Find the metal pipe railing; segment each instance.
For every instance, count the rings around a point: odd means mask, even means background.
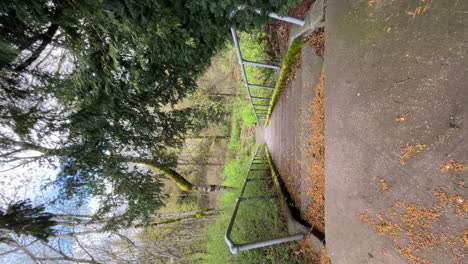
[[[278,20],[280,20],[291,23],[296,24],[300,26],[304,26],[305,22],[304,20],[293,17],[287,16],[279,16],[277,13],[271,12],[267,14],[269,17],[274,18]],[[246,5],[239,5],[235,11],[231,12],[230,17],[234,16],[234,14],[241,10],[246,9],[250,9],[259,14],[263,13],[262,12],[261,10],[256,8],[252,8]]]
[[[265,151],[263,148],[263,152],[259,152],[260,148],[259,147],[256,151],[251,163],[246,177],[243,184],[232,215],[229,222],[225,235],[225,240],[232,254],[236,254],[241,251],[258,248],[281,243],[297,240],[304,238],[305,234],[301,233],[269,239],[239,244],[234,242],[231,238],[231,234],[234,224],[241,202],[247,201],[258,200],[266,200],[271,199],[277,197],[276,195],[269,196],[249,197],[243,197],[244,192],[246,188],[248,182],[265,180],[269,179],[265,177],[257,178],[248,178],[251,176],[251,172],[258,171],[264,171],[269,169],[255,169],[251,167],[254,165],[269,165],[265,155]],[[264,161],[263,163],[258,161]]]
[[[238,60],[240,66],[243,79],[246,86],[249,99],[251,105],[253,110],[256,117],[257,123],[261,124],[266,118],[266,114],[260,113],[259,109],[255,108],[256,105],[252,99],[256,99],[263,100],[268,102],[266,106],[268,106],[271,99],[271,94],[269,98],[262,97],[253,97],[252,94],[251,87],[269,90],[274,90],[274,87],[267,86],[263,85],[249,83],[247,77],[244,65],[250,65],[260,67],[269,68],[275,70],[279,70],[280,66],[246,60],[242,57],[242,53],[239,44],[238,37],[236,31],[234,27],[231,27],[231,33],[233,38]],[[287,16],[285,17],[280,16],[277,14],[272,12],[267,14],[273,18],[302,26],[304,25],[305,21],[301,19],[296,18]],[[230,17],[234,16],[234,14],[240,10],[248,8],[261,15],[261,10],[255,8],[251,8],[245,5],[239,5],[237,9],[230,13]]]
[[[253,165],[267,164],[267,158],[265,157],[265,153],[259,155],[259,149],[257,149],[248,171],[235,206],[225,234],[225,241],[230,249],[231,253],[235,254],[241,251],[287,242],[304,238],[305,234],[301,233],[270,239],[239,244],[234,242],[230,237],[239,208],[241,202],[245,201],[260,200],[265,200],[274,198],[275,196],[247,197],[242,197],[248,182],[267,180],[268,178],[263,177],[259,178],[249,178],[252,172],[269,170],[266,168],[254,168]],[[252,96],[251,87],[269,90],[274,90],[274,87],[249,83],[246,73],[244,65],[249,65],[279,70],[280,66],[246,60],[242,57],[242,53],[239,44],[238,36],[234,27],[231,27],[231,33],[233,38],[239,65],[241,69],[241,73],[246,87],[250,103],[258,123],[267,119],[268,109],[255,107],[268,107],[271,97],[256,96]],[[269,13],[268,15],[273,18],[302,26],[303,26],[306,21],[292,17],[282,17],[275,13]],[[231,13],[231,17],[238,11],[249,7],[245,5],[241,5]],[[258,9],[252,8],[253,11],[259,14],[262,12]],[[262,102],[266,102],[266,104],[257,101],[253,101],[254,99]]]
[[[280,67],[276,65],[272,65],[263,63],[250,61],[244,60],[243,59],[242,64],[244,64],[249,65],[262,67],[269,68],[276,70],[279,70],[280,68]]]

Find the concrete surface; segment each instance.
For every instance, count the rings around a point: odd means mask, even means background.
[[[256,128],[256,144],[259,145],[265,144],[264,133],[264,126],[260,125],[257,125]]]
[[[312,117],[308,107],[314,95],[313,89],[318,82],[320,71],[323,65],[323,59],[316,55],[310,44],[304,44],[301,52],[302,66],[297,69],[295,78],[290,85],[283,90],[279,99],[274,109],[268,126],[265,130],[263,139],[267,143],[274,162],[284,180],[289,178],[287,186],[290,193],[298,193],[295,200],[296,206],[302,214],[306,211],[312,201],[306,191],[308,187],[305,180],[307,163],[311,158],[307,150],[307,139],[309,135],[309,125],[306,121]],[[323,0],[318,0],[313,5],[305,17],[305,25],[302,27],[295,25],[291,26],[289,38],[289,46],[293,40],[301,35],[307,34],[324,25]],[[284,204],[283,209],[287,218],[289,233],[304,232],[311,231],[295,220],[291,215],[288,206]],[[318,252],[322,247],[324,242],[313,234],[308,233],[312,245]]]
[[[308,11],[303,18],[305,22],[304,26],[301,26],[293,24],[291,25],[289,35],[288,45],[291,45],[292,41],[301,35],[305,35],[314,31],[314,30],[324,26],[324,20],[325,16],[324,11],[324,0],[316,0],[312,5]]]
[[[320,251],[324,244],[322,240],[314,234],[310,232],[310,228],[304,225],[303,225],[294,218],[289,206],[287,202],[286,201],[286,197],[283,196],[280,200],[282,212],[285,217],[288,230],[289,234],[292,234],[303,233],[310,238],[311,244],[314,248],[315,250]]]
[[[463,163],[468,163],[468,58],[468,1],[431,0],[421,1],[387,0],[375,1],[374,5],[368,6],[369,1],[349,0],[345,1],[329,1],[326,12],[325,84],[325,159],[326,193],[325,219],[328,254],[334,264],[373,263],[414,263],[396,252],[395,248],[406,243],[399,240],[393,241],[391,237],[377,234],[373,228],[359,219],[358,214],[369,210],[376,213],[384,213],[396,200],[430,206],[437,201],[428,190],[444,188],[447,193],[453,193],[467,197],[466,187],[461,187],[454,181],[467,180],[467,171],[441,173],[440,166],[452,157]],[[456,215],[451,211],[439,217],[437,226],[430,228],[434,232],[458,232],[467,226],[466,217]],[[463,263],[466,259],[454,259],[449,250],[442,245],[415,252],[418,257],[425,258],[434,263]],[[403,166],[399,161],[399,156],[406,145],[420,142],[426,144],[426,149],[411,156]],[[417,7],[426,3],[430,6],[425,12],[414,15]],[[389,184],[389,189],[384,192],[378,182],[381,178]],[[405,122],[394,121],[402,113],[410,114]],[[454,124],[460,129],[455,129],[449,124]],[[382,250],[388,250],[388,255],[383,254]],[[462,247],[466,254],[468,247]]]
[[[295,198],[296,207],[300,209],[301,213],[305,212],[312,201],[306,191],[308,187],[305,178],[307,174],[306,167],[311,158],[307,150],[307,140],[310,130],[307,122],[311,117],[309,106],[314,94],[313,89],[319,79],[319,75],[323,64],[323,60],[315,54],[310,44],[305,44],[301,52],[302,60],[302,66],[297,69],[295,78],[290,85],[284,88],[274,109],[268,126],[265,130],[265,140],[268,146],[273,160],[283,180],[287,182],[288,192],[297,194]],[[313,245],[319,249],[322,243],[312,236]]]
[[[307,185],[303,184],[305,181],[307,163],[310,159],[306,144],[309,133],[309,126],[306,121],[310,118],[309,104],[313,97],[313,89],[318,82],[320,71],[323,65],[323,59],[315,54],[314,50],[310,44],[304,44],[301,53],[302,63],[301,67],[297,69],[295,78],[289,87],[285,87],[274,109],[268,127],[264,130],[265,135],[263,139],[265,140],[269,148],[274,162],[283,178],[288,177],[294,178],[294,184],[288,187],[299,190],[296,205],[303,212],[306,210],[312,201],[306,193]],[[289,46],[295,38],[301,35],[310,33],[316,29],[324,26],[324,0],[317,0],[311,7],[304,17],[305,25],[301,27],[297,25],[292,24],[289,35]],[[304,194],[304,200],[300,197]]]

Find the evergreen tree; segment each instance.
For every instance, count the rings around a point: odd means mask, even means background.
[[[25,201],[20,201],[13,204],[9,205],[5,211],[0,210],[0,230],[5,231],[10,231],[18,235],[29,235],[41,240],[45,241],[55,233],[53,227],[58,224],[56,221],[52,220],[53,216],[52,214],[45,212],[45,208],[43,205],[33,206],[30,200],[23,200]]]
[[[0,3],[0,109],[0,123],[3,128],[0,132],[0,161],[4,163],[28,163],[53,164],[59,162],[61,167],[55,183],[63,188],[60,199],[80,197],[84,201],[90,196],[104,197],[98,215],[111,214],[115,216],[108,226],[127,225],[136,218],[146,218],[163,204],[164,197],[161,193],[161,182],[155,178],[152,169],[162,172],[172,179],[183,189],[191,191],[208,191],[225,189],[219,186],[195,186],[174,170],[177,162],[176,156],[168,150],[180,147],[187,132],[199,130],[205,122],[217,113],[199,109],[167,110],[165,106],[174,104],[197,88],[196,80],[210,64],[210,59],[226,40],[230,26],[235,25],[240,29],[247,29],[266,21],[267,15],[259,15],[247,8],[232,15],[246,1],[110,0],[57,1],[53,0],[11,0]],[[284,14],[288,4],[293,4],[297,1],[277,0],[251,0],[248,5],[266,11],[277,11]],[[26,151],[35,151],[37,155],[25,156]],[[135,164],[145,165],[149,170]],[[55,54],[63,54],[54,59]]]

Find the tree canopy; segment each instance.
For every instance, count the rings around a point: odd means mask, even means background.
[[[167,109],[166,105],[172,105],[197,88],[196,80],[210,64],[210,58],[225,43],[229,27],[235,25],[241,29],[247,29],[266,21],[266,15],[258,15],[247,8],[232,16],[233,11],[246,1],[225,1],[87,0],[81,1],[14,0],[0,3],[0,72],[0,122],[3,128],[0,132],[0,161],[14,167],[33,162],[40,164],[59,164],[60,169],[54,183],[61,187],[60,199],[80,198],[85,201],[89,196],[103,197],[97,216],[113,214],[108,228],[129,224],[136,218],[147,218],[163,204],[164,196],[161,192],[161,183],[153,174],[151,169],[160,170],[188,190],[206,190],[190,184],[174,170],[177,163],[176,156],[167,149],[180,146],[186,132],[201,129],[204,120],[215,117],[217,113],[206,109],[189,108],[183,109]],[[249,6],[263,10],[284,13],[287,7],[297,1],[275,0],[249,1]],[[152,167],[145,169],[141,164]]]

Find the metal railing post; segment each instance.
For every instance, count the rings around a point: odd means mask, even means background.
[[[274,90],[274,87],[260,85],[252,84],[248,83],[247,85],[250,87],[258,88],[267,89]]]
[[[257,178],[249,178],[252,171],[267,170],[265,169],[254,169],[251,167],[255,164],[260,164],[265,165],[269,163],[257,163],[254,161],[262,160],[267,161],[266,157],[264,157],[265,153],[259,155],[259,149],[257,149],[251,163],[246,177],[237,200],[225,234],[225,241],[229,248],[232,254],[237,254],[238,252],[267,246],[291,241],[298,240],[304,238],[305,234],[301,233],[294,234],[271,239],[262,240],[239,244],[235,243],[230,237],[239,208],[241,202],[247,201],[260,200],[266,200],[271,199],[277,197],[276,195],[269,196],[249,197],[242,197],[248,182],[265,180],[269,179],[267,177]]]

